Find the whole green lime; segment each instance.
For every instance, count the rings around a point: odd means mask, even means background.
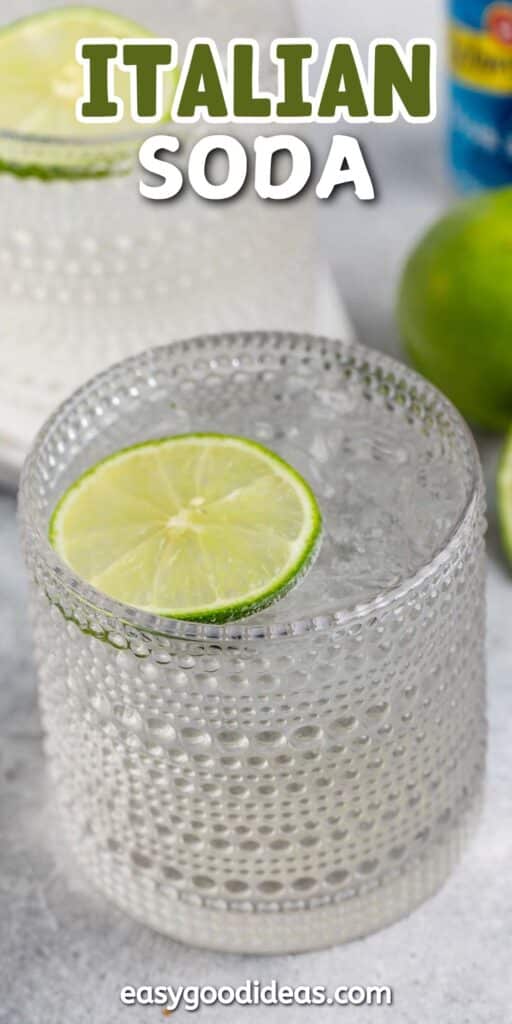
[[[403,272],[398,299],[398,323],[407,352],[414,366],[444,392],[470,421],[487,428],[501,430],[512,424],[512,187],[473,199],[458,206],[431,228],[411,254]]]

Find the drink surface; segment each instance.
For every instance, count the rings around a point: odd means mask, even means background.
[[[303,580],[285,597],[250,617],[249,623],[287,623],[354,608],[403,583],[429,563],[445,545],[464,511],[472,485],[470,467],[460,463],[448,425],[430,424],[431,414],[420,398],[415,406],[406,390],[392,394],[394,387],[356,366],[342,365],[337,350],[311,342],[285,344],[260,356],[257,336],[225,353],[207,340],[199,358],[189,362],[188,351],[176,348],[174,379],[163,388],[155,387],[150,400],[137,401],[109,427],[107,414],[101,431],[93,434],[69,466],[59,485],[60,494],[83,471],[111,452],[149,438],[194,432],[215,432],[242,435],[268,446],[299,471],[312,488],[321,509],[324,531],[319,555]]]

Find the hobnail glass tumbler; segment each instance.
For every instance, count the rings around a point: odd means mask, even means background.
[[[453,867],[480,806],[485,754],[484,647],[484,498],[478,457],[467,427],[450,404],[425,381],[389,358],[359,346],[300,335],[264,333],[209,336],[154,349],[113,366],[78,390],[43,427],[24,468],[20,498],[22,537],[31,583],[31,605],[47,752],[60,806],[63,833],[69,835],[85,875],[114,902],[141,921],[188,943],[224,950],[268,952],[309,950],[361,936],[406,914],[438,888]],[[274,606],[236,623],[210,625],[159,618],[113,601],[78,579],[59,559],[47,541],[48,518],[61,493],[83,471],[110,452],[144,439],[206,429],[260,439],[299,469],[314,487],[323,513],[324,533],[319,557],[302,582]]]

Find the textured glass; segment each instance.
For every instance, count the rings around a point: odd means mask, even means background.
[[[181,940],[218,949],[261,952],[304,950],[358,937],[399,917],[435,891],[451,870],[480,805],[485,745],[484,670],[484,507],[479,460],[467,428],[448,402],[417,375],[374,351],[325,339],[275,333],[207,337],[156,349],[117,365],[92,380],[59,409],[40,434],[23,472],[20,506],[24,548],[30,575],[35,644],[48,757],[62,811],[61,822],[90,881],[133,916]],[[46,540],[48,518],[60,494],[78,474],[106,454],[132,442],[193,429],[237,433],[261,440],[295,465],[314,486],[326,529],[319,558],[302,583],[268,610],[227,626],[174,622],[115,603],[80,581],[59,561]]]

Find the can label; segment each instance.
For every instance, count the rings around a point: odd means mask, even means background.
[[[449,37],[450,67],[455,79],[472,87],[495,93],[512,93],[512,4],[491,4],[484,13],[484,21],[481,30],[454,23],[450,26]]]
[[[487,4],[481,0],[451,0],[451,16],[449,24],[449,61],[451,76],[451,103],[450,144],[451,160],[459,182],[464,189],[483,187],[495,187],[512,182],[512,1]]]

